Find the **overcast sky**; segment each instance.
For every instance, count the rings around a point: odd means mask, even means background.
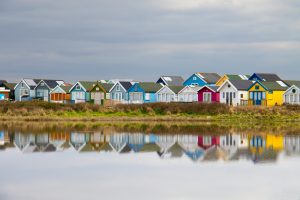
[[[131,78],[137,80],[153,81],[161,75],[181,75],[185,78],[195,72],[217,72],[221,75],[225,73],[232,73],[273,72],[277,73],[284,79],[300,79],[300,1],[296,0],[83,0],[0,0],[0,59],[1,79],[17,80],[23,77],[50,78],[64,79],[68,81],[119,78]]]

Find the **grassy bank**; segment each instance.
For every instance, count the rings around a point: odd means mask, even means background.
[[[171,103],[160,103],[137,105],[118,105],[114,107],[106,107],[90,104],[56,104],[38,101],[33,101],[31,102],[18,102],[14,103],[4,102],[0,102],[0,117],[2,121],[18,120],[31,121],[58,121],[62,120],[67,121],[229,121],[232,123],[240,122],[273,121],[300,121],[300,106],[294,106],[288,105],[277,107],[231,107],[221,104],[193,104]]]

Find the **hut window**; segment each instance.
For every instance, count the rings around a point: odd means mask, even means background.
[[[194,80],[198,79],[194,76],[193,79]]]
[[[45,86],[45,83],[43,82],[42,81],[41,86]]]
[[[266,93],[264,91],[262,94],[262,99],[266,99]]]
[[[135,92],[139,91],[138,90],[138,88],[136,84],[134,88]]]
[[[250,92],[250,99],[253,99],[253,92]]]
[[[99,88],[97,86],[96,91],[99,91]]]
[[[76,85],[76,90],[80,90],[81,89],[80,85]]]
[[[146,93],[145,96],[145,100],[150,100],[150,93]]]
[[[243,98],[243,94],[242,95],[241,93],[240,98]]]
[[[116,88],[117,91],[120,91],[120,85],[117,85]]]
[[[259,90],[260,88],[257,84],[255,87],[256,90]]]
[[[223,94],[223,98],[225,98],[225,92],[221,93]]]
[[[236,98],[236,94],[237,93],[233,92],[233,98]]]
[[[22,81],[21,86],[23,89],[24,87],[24,83]]]
[[[296,90],[294,89],[293,88],[292,93],[296,93]]]
[[[232,85],[228,84],[228,88],[232,87],[230,86]]]

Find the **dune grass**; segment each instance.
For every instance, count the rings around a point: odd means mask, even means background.
[[[57,121],[61,120],[68,121],[229,121],[232,123],[240,122],[259,121],[300,121],[300,106],[287,105],[275,107],[257,107],[251,106],[232,107],[222,104],[172,103],[157,103],[137,105],[118,105],[114,107],[105,107],[97,105],[85,103],[79,104],[58,104],[39,101],[32,101],[30,102],[14,102],[16,103],[4,102],[0,102],[0,119],[3,121],[15,120],[32,121]]]

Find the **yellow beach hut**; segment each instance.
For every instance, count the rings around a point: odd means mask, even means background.
[[[248,104],[251,105],[258,105],[269,106],[282,105],[283,103],[283,95],[286,90],[288,87],[284,82],[280,81],[268,82],[264,82],[256,81],[250,86],[248,90],[249,94]]]

